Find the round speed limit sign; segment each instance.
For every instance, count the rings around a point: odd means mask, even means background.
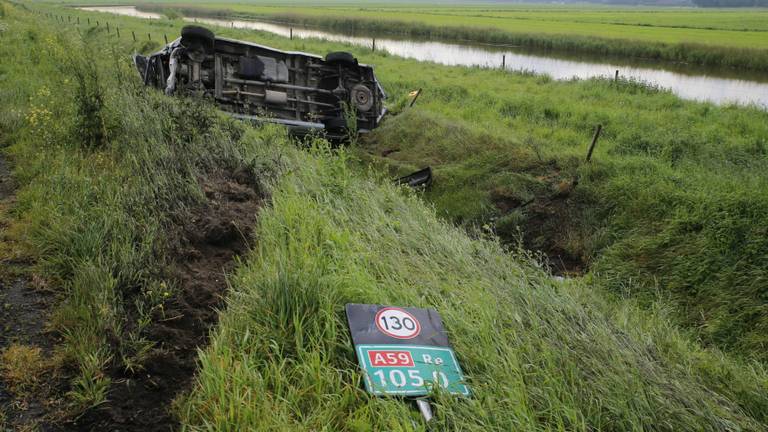
[[[410,339],[418,336],[421,330],[421,326],[419,322],[414,316],[402,309],[389,307],[379,310],[375,316],[375,323],[378,329],[383,333],[391,337],[399,339]]]

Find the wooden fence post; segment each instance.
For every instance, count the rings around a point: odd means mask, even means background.
[[[416,94],[410,103],[409,107],[413,107],[413,106],[418,98],[422,92],[422,88],[419,88],[416,93]]]
[[[598,124],[596,129],[591,143],[589,147],[588,152],[586,159],[586,162],[590,162],[595,147],[602,130],[602,125]]]
[[[120,38],[120,34],[119,27],[116,27],[116,33],[118,38]]]
[[[290,40],[293,40],[293,30],[291,27],[289,30],[289,36]]]
[[[151,37],[151,33],[148,33],[148,40],[151,41],[152,40]]]
[[[619,70],[616,70],[615,73],[615,77],[614,82],[617,83],[619,78]]]
[[[502,70],[503,70],[507,69],[505,67],[505,57],[507,56],[503,55],[502,58]]]
[[[132,29],[131,33],[132,33],[133,40],[135,43],[136,39],[136,36],[134,31]]]
[[[375,52],[376,48],[376,41],[375,37],[373,38],[372,39],[372,52]]]

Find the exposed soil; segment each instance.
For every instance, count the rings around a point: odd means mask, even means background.
[[[516,226],[499,227],[498,233],[504,241],[518,241],[520,236],[524,247],[529,250],[541,253],[546,257],[551,271],[557,275],[581,275],[587,270],[587,264],[582,258],[570,252],[563,246],[570,230],[574,228],[572,222],[577,216],[577,206],[572,195],[578,185],[578,181],[562,177],[558,168],[554,166],[551,173],[537,178],[547,187],[533,198],[525,201],[513,196],[507,196],[502,193],[491,193],[491,199],[502,217],[516,211],[520,212],[522,217]]]
[[[11,256],[0,256],[0,354],[12,345],[29,347],[40,350],[40,358],[47,359],[51,357],[56,340],[56,336],[46,328],[49,307],[55,297],[52,292],[46,290],[44,284],[29,276],[27,270],[30,263],[24,259]],[[11,390],[11,383],[5,381],[0,373],[0,430],[35,430],[48,431],[57,430],[52,424],[54,415],[59,403],[56,397],[62,384],[55,371],[47,369],[41,372],[41,376],[35,377],[21,389]],[[0,216],[11,206],[14,200],[16,186],[11,176],[9,164],[0,152]],[[0,241],[6,245],[14,241],[7,235],[7,217],[0,218]]]
[[[45,326],[53,295],[33,289],[24,277],[9,281],[0,281],[0,326],[2,330],[0,337],[0,352],[12,345],[21,345],[40,349],[41,358],[50,360],[56,342],[55,337]],[[16,430],[29,430],[54,431],[61,430],[55,425],[61,406],[61,401],[58,396],[66,384],[55,370],[45,370],[35,381],[22,391],[16,392],[10,390],[4,380],[0,377],[0,409],[4,410],[6,425],[0,424],[0,431],[3,426]]]
[[[544,254],[547,258],[548,263],[553,274],[565,276],[570,275],[580,275],[587,271],[587,264],[582,258],[571,253],[562,246],[562,242],[567,233],[572,211],[566,198],[551,198],[547,197],[538,199],[526,207],[527,218],[522,228],[523,234],[523,243],[528,249],[538,251]]]
[[[167,276],[176,283],[179,292],[164,306],[166,318],[151,325],[147,336],[157,344],[142,372],[130,373],[121,368],[110,371],[112,382],[107,403],[88,412],[70,426],[75,430],[92,431],[166,431],[178,429],[178,422],[170,411],[172,402],[177,396],[190,388],[197,368],[197,349],[207,344],[210,329],[217,323],[217,309],[223,306],[223,297],[227,288],[226,273],[234,266],[234,258],[247,252],[251,233],[262,199],[254,182],[241,173],[206,179],[202,185],[207,201],[190,212],[185,219],[177,222],[173,258]]]
[[[4,201],[9,199],[13,197],[16,187],[12,177],[10,168],[3,154],[0,151],[0,201]]]

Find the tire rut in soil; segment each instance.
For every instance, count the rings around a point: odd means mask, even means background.
[[[150,327],[148,337],[157,344],[143,370],[132,374],[120,369],[110,370],[112,384],[105,404],[88,412],[69,426],[72,430],[89,431],[167,431],[179,429],[178,421],[170,411],[173,400],[190,388],[197,369],[197,349],[207,345],[210,329],[215,325],[227,286],[226,273],[234,267],[235,257],[244,255],[249,249],[248,243],[261,201],[257,186],[246,176],[237,173],[204,180],[202,184],[207,202],[191,211],[191,217],[178,222],[173,249],[174,257],[168,270],[169,278],[176,282],[178,294],[164,305],[166,319],[155,322]]]
[[[54,293],[45,289],[45,284],[27,271],[31,264],[27,259],[3,255],[0,259],[0,355],[10,351],[9,347],[20,348],[36,353],[31,359],[40,360],[43,369],[36,369],[36,376],[27,378],[22,386],[5,379],[6,369],[0,363],[0,420],[0,429],[54,431],[59,429],[53,424],[58,416],[59,400],[57,396],[63,387],[63,381],[55,371],[45,365],[44,360],[51,358],[57,337],[46,327],[51,304],[54,300]],[[14,203],[16,186],[11,174],[11,167],[0,149],[0,217],[0,242],[9,249],[14,240],[7,235],[8,227],[7,217],[3,216]]]

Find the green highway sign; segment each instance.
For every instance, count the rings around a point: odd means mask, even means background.
[[[453,350],[450,345],[439,314],[432,309],[405,308],[375,305],[355,304],[348,304],[346,308],[348,320],[359,364],[365,375],[365,384],[367,391],[374,395],[424,396],[439,388],[454,394],[469,395],[470,391],[464,381],[464,377]]]
[[[469,389],[463,382],[463,376],[452,349],[439,347],[404,345],[357,345],[356,350],[361,368],[366,372],[365,383],[367,391],[375,395],[397,395],[420,396],[429,394],[436,385],[452,393],[469,395]]]

